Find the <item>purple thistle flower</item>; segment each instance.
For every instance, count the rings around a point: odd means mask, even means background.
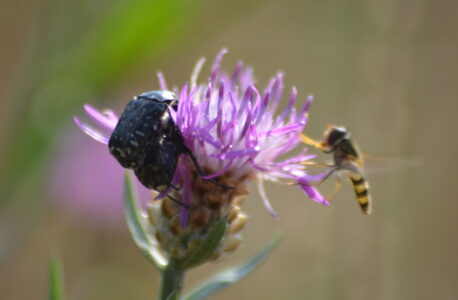
[[[227,52],[224,48],[216,57],[210,76],[205,84],[197,84],[198,77],[205,60],[199,60],[192,74],[190,84],[186,83],[181,89],[172,88],[179,100],[178,111],[168,110],[181,132],[187,146],[194,154],[207,175],[204,179],[214,179],[220,182],[237,188],[239,184],[256,179],[260,194],[266,207],[273,216],[278,217],[268,199],[264,190],[263,180],[277,181],[282,180],[297,183],[308,197],[321,204],[330,205],[311,183],[321,180],[326,174],[311,175],[306,172],[303,162],[316,157],[306,153],[306,147],[300,143],[299,136],[307,122],[309,109],[314,97],[308,96],[301,109],[296,110],[295,106],[297,95],[296,88],[292,88],[287,106],[281,113],[277,111],[283,92],[283,74],[279,73],[271,79],[266,88],[262,92],[255,86],[252,69],[245,67],[242,62],[238,63],[232,74],[223,73],[220,68],[223,55]],[[111,132],[115,127],[118,119],[114,112],[107,110],[101,112],[88,105],[84,105],[86,112],[97,124],[97,128],[82,122],[75,116],[74,121],[84,132],[99,142],[107,144]],[[187,209],[192,203],[195,170],[182,155],[172,182],[182,188],[180,223],[186,224],[188,216]],[[289,159],[279,159],[299,145],[303,148],[303,152]],[[168,90],[164,76],[158,73],[160,90]],[[163,198],[169,190],[160,194],[157,198]]]
[[[322,180],[328,172],[315,175],[308,174],[304,163],[316,156],[307,154],[306,148],[300,141],[299,137],[308,120],[308,113],[313,97],[309,95],[299,111],[295,108],[297,93],[296,88],[292,88],[286,108],[282,111],[278,111],[283,92],[283,76],[280,72],[270,80],[266,88],[262,92],[255,86],[252,69],[245,67],[241,61],[236,66],[232,74],[222,72],[220,67],[223,56],[227,51],[223,49],[217,56],[207,82],[203,84],[198,84],[198,77],[205,60],[200,58],[192,74],[190,82],[179,88],[172,88],[178,99],[178,106],[176,111],[169,106],[168,112],[180,131],[186,146],[193,154],[206,176],[201,178],[186,154],[180,156],[171,183],[173,187],[156,193],[155,200],[148,204],[148,221],[151,231],[165,255],[179,259],[189,257],[206,237],[213,225],[227,215],[227,231],[210,260],[218,259],[222,254],[234,251],[240,244],[242,240],[240,233],[248,217],[239,208],[248,191],[247,184],[257,179],[260,194],[266,207],[274,217],[278,217],[271,205],[264,190],[264,181],[282,181],[298,185],[309,198],[321,204],[330,205],[311,183]],[[90,118],[97,123],[96,127],[87,124],[74,117],[76,124],[86,133],[99,142],[106,144],[119,119],[111,110],[99,111],[86,104],[85,109]],[[168,90],[164,75],[158,73],[160,90]],[[284,159],[298,145],[303,151],[292,157]],[[216,184],[201,179],[211,179]]]

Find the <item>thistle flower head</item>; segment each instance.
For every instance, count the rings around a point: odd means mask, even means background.
[[[261,90],[255,86],[252,69],[239,62],[231,74],[221,71],[221,62],[226,50],[222,50],[215,59],[208,80],[202,84],[198,83],[199,74],[205,59],[199,60],[191,76],[191,81],[180,88],[175,87],[171,89],[178,98],[178,110],[168,109],[169,114],[179,129],[186,145],[194,155],[206,175],[202,179],[187,155],[181,155],[173,177],[171,187],[155,196],[156,200],[150,203],[148,211],[152,229],[164,250],[174,257],[183,258],[201,242],[210,227],[223,217],[228,216],[229,228],[225,239],[215,257],[224,251],[229,252],[236,249],[241,240],[239,232],[245,223],[246,217],[240,210],[241,201],[248,192],[247,184],[253,181],[257,181],[260,194],[266,207],[273,216],[277,217],[264,191],[264,180],[296,182],[307,196],[318,203],[329,204],[310,183],[321,179],[324,175],[311,175],[306,172],[304,162],[315,157],[306,153],[306,148],[301,144],[302,152],[289,158],[284,158],[300,144],[299,136],[307,122],[309,110],[313,97],[308,96],[300,108],[296,109],[297,92],[295,88],[291,89],[286,107],[280,112],[279,107],[283,94],[283,74],[279,73],[271,79],[265,88]],[[100,112],[86,104],[85,109],[89,116],[109,133],[116,125],[118,119],[112,111]],[[98,141],[106,144],[109,138],[107,134],[75,118],[75,121],[82,130]],[[158,73],[160,90],[169,90],[162,74]],[[217,181],[221,186],[204,180]],[[223,185],[234,188],[228,190]]]

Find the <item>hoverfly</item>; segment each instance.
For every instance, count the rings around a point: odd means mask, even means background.
[[[327,129],[324,134],[323,139],[321,142],[315,140],[303,134],[300,137],[301,141],[322,151],[333,155],[333,164],[327,165],[330,169],[329,173],[324,177],[320,183],[324,181],[335,172],[346,173],[351,181],[356,195],[357,200],[363,213],[367,214],[371,214],[371,197],[369,191],[369,185],[364,177],[363,170],[364,164],[361,153],[360,153],[355,145],[350,139],[350,132],[344,127],[331,124],[327,124]],[[334,197],[340,188],[341,183],[339,178],[337,178],[336,189],[330,198]]]

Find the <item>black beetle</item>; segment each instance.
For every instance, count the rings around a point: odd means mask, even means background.
[[[133,169],[138,179],[145,187],[162,192],[170,186],[180,155],[187,154],[191,159],[200,175],[204,175],[193,154],[186,145],[179,129],[169,114],[168,109],[170,105],[176,110],[178,105],[178,101],[174,93],[165,90],[145,92],[136,97],[127,104],[115,128],[110,137],[108,145],[110,152],[124,168]],[[214,184],[222,185],[215,182],[211,180]]]

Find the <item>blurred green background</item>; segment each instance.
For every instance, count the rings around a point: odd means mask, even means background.
[[[2,299],[47,299],[47,274],[50,255],[57,253],[63,259],[68,299],[153,299],[159,277],[132,243],[119,210],[121,199],[118,186],[100,185],[100,191],[93,192],[98,180],[84,185],[84,172],[91,173],[95,165],[86,164],[94,151],[105,151],[102,146],[83,136],[70,119],[75,115],[83,116],[82,104],[88,102],[98,107],[113,107],[119,112],[123,103],[137,93],[158,88],[155,77],[156,71],[163,70],[169,83],[180,85],[186,81],[197,58],[205,55],[210,61],[223,45],[231,51],[222,65],[229,70],[240,58],[254,67],[261,86],[278,70],[286,72],[285,87],[297,86],[300,95],[314,93],[315,99],[306,133],[319,138],[327,121],[346,125],[365,152],[396,159],[384,171],[369,174],[374,201],[374,215],[363,216],[356,205],[351,187],[346,184],[330,209],[313,203],[297,189],[268,185],[270,197],[281,218],[280,222],[272,219],[262,205],[255,187],[244,207],[251,217],[244,234],[244,246],[223,263],[205,266],[191,273],[187,287],[228,264],[243,260],[262,246],[275,230],[286,230],[286,237],[266,264],[242,282],[218,295],[212,299],[395,299],[458,299],[458,258],[456,176],[456,132],[458,60],[458,3],[451,1],[385,1],[365,0],[343,1],[262,1],[120,0],[110,1],[2,0],[0,4],[0,31],[3,37],[0,49],[0,137],[2,142],[0,160],[0,289]],[[96,193],[116,191],[102,206]],[[104,168],[100,166],[98,173],[103,181]]]

